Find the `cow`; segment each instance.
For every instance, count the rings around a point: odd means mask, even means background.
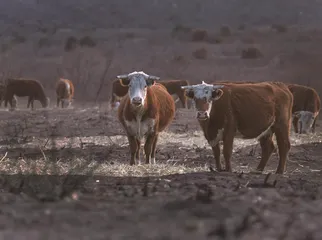
[[[7,86],[6,87],[4,99],[6,108],[9,101],[11,108],[13,108],[13,102],[12,102],[14,95],[18,97],[24,97],[28,96],[28,100],[27,107],[28,108],[31,106],[32,111],[34,108],[34,100],[38,100],[42,105],[43,108],[47,108],[49,106],[50,100],[46,95],[43,87],[41,83],[37,80],[32,79],[12,78],[7,79],[5,86]]]
[[[130,165],[135,165],[137,162],[140,163],[140,152],[142,137],[146,137],[144,148],[145,156],[145,163],[147,164],[151,163],[155,164],[155,154],[159,133],[163,131],[172,121],[174,119],[175,109],[175,104],[173,99],[164,86],[155,82],[161,78],[149,75],[142,71],[135,71],[128,74],[117,76],[121,84],[128,87],[128,92],[122,99],[118,108],[118,119],[126,132],[129,143],[131,156]]]
[[[70,80],[61,78],[57,81],[56,86],[57,105],[58,108],[61,101],[61,108],[64,108],[64,103],[67,102],[67,106],[68,108],[71,104],[73,100],[74,94],[74,86],[72,82]]]
[[[220,147],[219,142],[223,140],[223,153],[225,161],[225,171],[232,171],[230,158],[231,159],[234,137],[241,137],[245,139],[258,139],[262,149],[261,160],[256,170],[262,172],[275,148],[272,138],[275,133],[279,152],[279,162],[276,173],[280,174],[284,173],[290,147],[290,140],[289,136],[290,132],[291,124],[293,97],[285,84],[278,82],[267,82],[244,84],[223,83],[219,85],[207,84],[203,80],[201,84],[181,87],[186,90],[186,96],[194,100],[197,111],[197,118],[205,137],[212,149],[215,159],[217,171],[223,171],[220,160]]]
[[[305,86],[296,84],[287,84],[289,89],[293,95],[293,106],[292,110],[293,116],[293,125],[295,133],[307,133],[311,130],[314,134],[316,125],[316,121],[319,114],[321,102],[320,98],[316,90],[310,87]],[[298,124],[300,127],[299,129]]]
[[[185,95],[185,91],[180,87],[189,85],[189,82],[186,80],[165,80],[163,81],[158,81],[158,83],[164,85],[169,93],[169,94],[173,95],[177,95],[179,100],[180,100],[183,107],[186,108],[187,106],[187,99]],[[119,79],[117,79],[113,81],[112,86],[112,96],[111,101],[110,103],[112,108],[116,108],[116,103],[118,99],[123,97],[127,94],[128,90],[128,86],[122,86]],[[190,108],[190,105],[187,107]]]
[[[0,106],[2,106],[2,102],[4,101],[5,90],[5,86],[4,84],[0,84]],[[17,100],[16,96],[13,95],[12,102],[12,109],[13,109],[17,108],[18,104],[18,100]]]

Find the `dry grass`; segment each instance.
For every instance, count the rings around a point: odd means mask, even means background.
[[[137,177],[154,176],[161,176],[175,174],[182,174],[194,172],[207,171],[206,165],[202,166],[188,167],[182,164],[178,164],[169,162],[169,163],[146,164],[142,164],[135,166],[131,166],[127,163],[123,163],[113,162],[113,164],[105,163],[101,164],[83,159],[78,158],[68,162],[47,162],[44,158],[34,159],[23,159],[21,158],[17,160],[7,158],[0,163],[0,170],[1,174],[14,175],[14,174],[33,175],[89,175],[112,176],[118,177],[133,176]]]

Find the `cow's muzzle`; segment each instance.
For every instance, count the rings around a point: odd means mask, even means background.
[[[133,99],[132,97],[131,103],[135,106],[141,106],[142,104],[142,98],[138,97],[134,97]]]
[[[196,118],[199,120],[207,120],[209,117],[207,112],[205,111],[198,111],[197,114]]]

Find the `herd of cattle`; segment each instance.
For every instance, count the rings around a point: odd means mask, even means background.
[[[315,131],[317,117],[320,110],[320,99],[318,93],[312,88],[296,84],[290,84],[279,82],[235,82],[219,81],[209,84],[203,81],[199,84],[191,85],[185,80],[177,80],[159,81],[159,77],[149,75],[143,72],[134,71],[128,74],[118,76],[112,86],[112,98],[110,103],[112,108],[118,108],[118,118],[127,135],[130,149],[130,166],[140,162],[141,141],[145,138],[144,150],[145,158],[145,163],[155,163],[155,154],[159,133],[169,126],[174,119],[176,108],[173,96],[176,95],[181,102],[184,108],[190,108],[188,101],[192,102],[197,112],[197,119],[205,137],[212,149],[217,171],[232,171],[231,160],[234,138],[238,137],[246,139],[252,139],[256,138],[259,142],[262,150],[260,162],[256,170],[262,172],[275,149],[273,138],[275,134],[279,156],[279,162],[276,173],[283,174],[285,170],[290,148],[290,134],[292,122],[296,133],[306,133]],[[27,108],[34,108],[34,100],[38,100],[44,108],[48,107],[50,102],[41,83],[37,80],[9,78],[0,87],[0,107],[4,100],[6,108],[9,101],[11,109],[17,108],[17,97],[28,97]],[[56,84],[57,107],[71,106],[74,96],[74,86],[70,80],[60,78]],[[220,142],[223,142],[223,154],[225,162],[224,170],[220,160]]]

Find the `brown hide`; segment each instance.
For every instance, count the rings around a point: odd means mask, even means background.
[[[64,103],[63,99],[68,99],[68,101],[72,101],[74,96],[74,86],[72,82],[70,80],[61,78],[57,81],[56,86],[57,106],[58,108],[61,101],[61,105],[62,109],[64,107]],[[69,92],[66,85],[66,83],[67,83],[68,83],[70,87]]]
[[[6,82],[6,87],[4,101],[5,99],[5,107],[7,107],[7,103],[9,102],[12,108],[13,105],[12,100],[14,96],[15,95],[19,97],[24,97],[28,96],[28,102],[27,107],[28,109],[30,105],[33,110],[33,104],[34,100],[38,100],[42,105],[43,107],[47,107],[49,103],[49,98],[46,97],[43,86],[38,80],[30,79],[13,78],[9,78]]]
[[[130,145],[131,154],[131,158],[130,165],[136,164],[135,158],[139,160],[141,142],[133,136],[130,136],[125,121],[131,121],[135,120],[138,114],[142,114],[141,122],[142,122],[148,119],[155,119],[154,132],[147,136],[145,144],[145,150],[148,146],[152,146],[151,157],[155,159],[155,148],[157,143],[158,137],[158,133],[164,130],[172,121],[174,117],[175,110],[175,106],[174,101],[170,94],[167,91],[164,86],[157,83],[147,88],[147,94],[144,105],[143,110],[138,110],[133,108],[130,102],[129,95],[127,94],[122,99],[120,105],[118,109],[118,118],[127,133]],[[146,164],[149,161],[146,156]]]
[[[189,82],[186,80],[165,80],[163,81],[158,81],[159,84],[161,84],[167,88],[168,93],[172,95],[176,94],[180,100],[184,108],[186,108],[187,104],[187,99],[185,95],[185,91],[180,87],[189,85]],[[117,79],[113,81],[112,88],[112,93],[111,106],[114,107],[116,102],[117,98],[121,98],[125,96],[126,95],[128,91],[128,87],[126,86],[122,86],[119,80]]]
[[[238,130],[244,138],[249,139],[256,138],[271,126],[272,134],[268,134],[259,138],[262,149],[262,158],[257,168],[262,172],[275,147],[272,140],[273,133],[275,133],[279,150],[280,161],[276,172],[280,174],[284,172],[290,146],[289,136],[291,123],[291,111],[293,99],[292,95],[285,84],[274,82],[263,82],[261,83],[235,84],[231,83],[220,83],[226,87],[221,89],[223,92],[222,96],[217,101],[213,102],[209,120],[199,122],[206,138],[209,142],[215,139],[220,129],[224,129],[223,133],[224,155],[227,171],[231,171],[231,166],[230,159],[232,154],[233,144],[233,140]],[[216,162],[217,169],[221,170],[219,144],[212,147]]]
[[[319,113],[320,109],[321,101],[319,96],[316,90],[310,87],[305,86],[296,84],[288,84],[289,89],[293,95],[293,104],[292,113],[294,113],[298,111],[309,111],[313,113]],[[296,133],[298,133],[299,132],[298,127],[298,118],[295,116],[293,119],[293,126]],[[312,126],[312,131],[315,132],[316,122],[316,118]]]

